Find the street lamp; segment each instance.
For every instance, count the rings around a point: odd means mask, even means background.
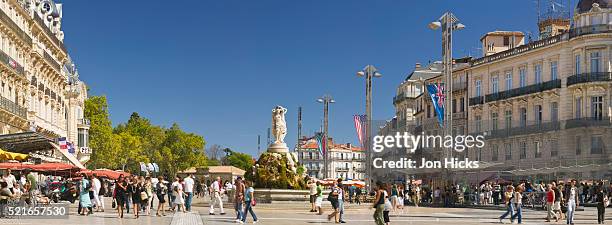
[[[329,131],[328,128],[328,124],[329,104],[331,103],[335,103],[335,100],[329,95],[325,95],[315,100],[318,102],[323,104],[324,116],[324,128],[323,139],[326,146],[324,147],[325,151],[323,156],[324,160],[324,174],[325,178],[329,177],[328,162],[328,153],[327,144]]]
[[[453,68],[452,47],[452,34],[454,30],[461,30],[465,28],[465,25],[461,24],[452,12],[446,12],[436,21],[430,23],[428,27],[433,30],[442,29],[442,50],[443,48],[442,57],[445,83],[444,90],[446,98],[445,102],[444,123],[444,131],[445,135],[452,135],[452,127],[453,127],[451,103],[453,98],[452,95],[453,84],[452,73]],[[444,155],[448,158],[449,154],[452,158],[452,150],[450,151],[445,151]]]
[[[366,152],[366,163],[367,165],[366,172],[367,183],[370,189],[372,185],[371,151],[371,147],[370,140],[371,142],[372,122],[372,109],[371,105],[372,97],[372,77],[382,77],[382,74],[372,65],[368,65],[362,70],[357,72],[357,76],[361,77],[365,77],[366,81],[366,120],[367,118],[365,133],[366,131],[366,139],[364,145]]]

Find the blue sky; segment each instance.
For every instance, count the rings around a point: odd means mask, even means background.
[[[262,143],[266,142],[266,129],[270,126],[271,110],[277,104],[288,107],[287,121],[289,130],[286,140],[292,147],[296,139],[297,106],[303,106],[303,133],[310,134],[319,129],[322,116],[322,105],[314,100],[324,94],[331,94],[337,102],[330,107],[330,133],[337,141],[357,143],[351,115],[364,113],[364,80],[354,74],[368,64],[375,64],[384,76],[374,81],[373,113],[375,119],[387,119],[393,116],[392,98],[397,86],[414,67],[416,62],[424,63],[441,58],[441,32],[428,30],[427,24],[436,19],[446,10],[452,10],[467,28],[454,34],[455,56],[477,54],[480,36],[489,31],[498,30],[536,31],[536,4],[532,1],[467,1],[333,0],[286,1],[278,0],[240,1],[236,0],[198,1],[129,1],[109,0],[102,2],[80,1],[63,1],[63,26],[66,44],[83,80],[90,86],[90,95],[107,95],[109,102],[113,125],[126,121],[134,110],[157,124],[168,126],[177,121],[184,129],[203,135],[208,144],[217,144],[252,154],[257,153],[257,134],[262,135]]]

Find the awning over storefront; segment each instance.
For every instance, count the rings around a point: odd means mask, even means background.
[[[22,153],[27,154],[31,152],[51,150],[54,147],[50,145],[54,140],[50,139],[39,134],[35,132],[22,132],[24,133],[19,133],[0,135],[0,149],[12,152],[18,153]]]
[[[30,156],[27,154],[17,153],[5,151],[1,149],[0,150],[0,160],[13,160],[22,161],[28,158]]]
[[[22,170],[29,169],[35,172],[38,172],[43,174],[52,175],[67,175],[74,174],[80,170],[79,168],[70,164],[64,163],[44,163],[40,164],[22,163],[0,163],[0,169]]]

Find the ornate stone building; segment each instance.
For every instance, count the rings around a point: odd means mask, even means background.
[[[308,176],[319,178],[317,179],[332,178],[339,178],[355,180],[363,180],[365,177],[365,152],[360,148],[349,143],[343,144],[332,143],[334,142],[331,138],[328,145],[329,153],[328,167],[330,176],[325,178],[324,173],[324,167],[325,163],[323,158],[318,149],[317,139],[304,137],[300,140],[301,148],[296,150],[300,163],[306,168]]]
[[[77,70],[63,43],[64,34],[61,28],[62,18],[62,4],[56,3],[50,0],[2,0],[0,4],[0,110],[0,134],[4,135],[15,134],[25,134],[14,138],[20,139],[29,138],[25,133],[38,135],[46,139],[53,140],[64,137],[76,147],[78,152],[82,152],[81,157],[86,160],[88,154],[87,141],[89,122],[83,117],[84,101],[87,97],[86,85],[79,79]],[[20,143],[12,141],[8,136],[2,139],[0,148],[10,149]]]

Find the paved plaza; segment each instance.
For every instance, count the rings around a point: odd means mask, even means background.
[[[234,224],[235,215],[232,204],[225,204],[226,215],[212,215],[208,215],[208,198],[195,198],[194,203],[194,210],[190,213],[168,213],[165,217],[147,216],[142,216],[138,219],[134,218],[133,214],[125,214],[124,219],[118,219],[115,209],[108,209],[102,213],[98,212],[90,216],[82,216],[76,215],[76,203],[71,209],[69,219],[6,219],[0,220],[0,224],[63,225],[80,225],[84,224],[99,225],[177,225],[181,224],[188,225],[213,225]],[[503,212],[502,210],[490,209],[454,208],[407,207],[403,210],[391,214],[391,224],[459,224],[463,225],[474,224],[499,224],[498,218]],[[290,203],[260,204],[254,208],[260,221],[256,224],[275,225],[301,225],[334,224],[326,220],[326,215],[318,215],[308,212],[309,208],[308,204],[299,202]],[[346,204],[345,217],[347,224],[366,225],[374,224],[372,217],[373,210],[369,204],[360,205]],[[524,210],[523,224],[565,224],[565,221],[545,223],[544,219],[546,215],[545,211]],[[583,211],[576,212],[575,224],[597,224],[596,217],[596,208],[588,207]],[[612,209],[608,208],[606,215],[609,224],[612,224]],[[246,224],[251,224],[253,219],[249,216]],[[110,206],[110,198],[106,198],[107,205]],[[326,205],[327,213],[330,213],[330,206]],[[504,221],[509,224],[509,219]]]

